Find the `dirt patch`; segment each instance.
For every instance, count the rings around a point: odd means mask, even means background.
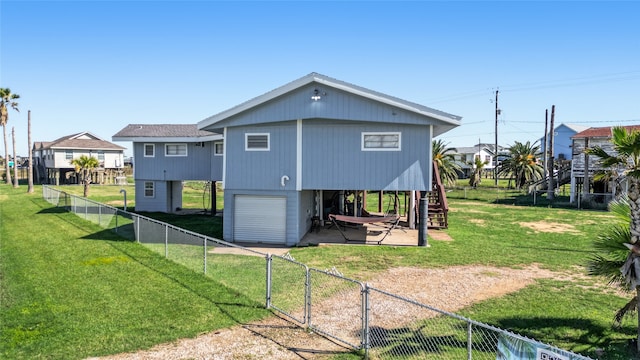
[[[558,223],[543,221],[536,222],[520,222],[519,225],[533,230],[536,232],[559,233],[567,233],[580,234],[582,233],[573,226],[574,225],[568,224]]]
[[[485,224],[485,219],[470,219],[469,222],[482,226],[486,225]]]
[[[277,316],[265,320],[205,334],[192,339],[184,339],[171,343],[158,345],[148,350],[99,358],[105,360],[226,359],[327,359],[338,353],[350,350],[321,336],[311,333],[291,322]],[[421,269],[404,267],[391,269],[377,276],[369,282],[372,286],[446,311],[455,312],[476,302],[504,295],[521,289],[539,279],[567,277],[567,274],[560,274],[531,265],[521,269],[501,268],[486,266],[461,266],[438,269]],[[418,315],[401,310],[405,312],[394,317],[385,316],[395,327],[414,321]],[[344,319],[352,317],[341,312],[345,309],[338,306],[344,299],[339,296],[324,301],[318,306],[341,310],[339,317]],[[394,303],[376,299],[375,307],[385,311],[401,311]],[[315,317],[319,324],[323,319]]]

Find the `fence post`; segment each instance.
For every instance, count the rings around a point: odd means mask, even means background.
[[[365,283],[364,288],[362,291],[362,323],[361,342],[361,346],[365,352],[365,359],[368,359],[370,344],[369,314],[370,310],[369,301],[369,297],[370,291],[368,283]]]
[[[206,276],[207,272],[207,244],[206,237],[203,237],[204,259],[204,265],[203,263],[204,268],[203,272]]]
[[[119,209],[116,209],[115,214],[115,232],[118,233],[118,215]]]
[[[164,228],[165,226],[165,258],[168,258],[168,226],[165,222]]]
[[[137,242],[140,243],[140,216],[136,216],[136,220],[137,224],[136,229],[136,234],[135,234]]]
[[[100,203],[98,206],[99,211],[98,218],[98,224],[101,228],[102,227],[101,218],[101,212],[102,206]]]
[[[311,277],[309,268],[305,267],[306,271],[305,282],[305,287],[306,291],[305,296],[307,304],[307,315],[306,313],[308,327],[312,327],[312,315],[311,317],[312,311],[311,304],[312,296]]]
[[[266,265],[266,300],[266,307],[268,310],[271,306],[272,284],[272,255],[268,253],[265,255]]]
[[[467,350],[468,354],[467,358],[468,360],[472,360],[472,323],[467,321]]]

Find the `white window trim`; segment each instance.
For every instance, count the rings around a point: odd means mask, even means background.
[[[144,197],[147,198],[155,198],[155,182],[151,181],[146,181],[145,180],[143,189]],[[148,194],[147,196],[147,184],[151,184],[151,189],[153,194],[149,196]]]
[[[223,141],[213,142],[214,152],[214,156],[223,156],[224,154],[224,143]],[[217,152],[217,148],[219,144],[220,145],[222,146],[222,153]]]
[[[270,151],[270,133],[245,133],[245,151]],[[267,138],[267,147],[265,148],[248,148],[248,137],[251,136],[266,136]]]
[[[188,156],[188,147],[186,143],[167,143],[169,144],[165,144],[164,149],[165,147],[165,156],[168,157],[184,157]],[[180,145],[184,146],[185,150],[185,153],[183,154],[169,155],[167,152],[168,145],[169,146],[182,146]]]
[[[361,132],[361,150],[364,151],[401,151],[402,147],[402,136],[401,132]],[[369,135],[398,135],[398,147],[394,148],[365,148],[365,137]]]
[[[146,157],[155,157],[155,144],[144,144],[143,147],[143,156]],[[153,150],[153,154],[152,155],[148,155],[146,154],[146,150],[147,146],[151,146]]]

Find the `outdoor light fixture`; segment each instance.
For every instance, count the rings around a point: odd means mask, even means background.
[[[311,97],[312,100],[317,101],[321,99],[321,95],[320,91],[316,88],[315,90],[314,88],[313,95]]]

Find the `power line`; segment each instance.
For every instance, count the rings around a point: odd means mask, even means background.
[[[553,80],[538,82],[509,85],[505,86],[501,86],[500,92],[512,92],[547,89],[547,88],[568,87],[581,85],[614,82],[640,79],[640,71],[629,71],[625,72],[578,77],[559,80]],[[486,89],[463,92],[433,99],[430,101],[426,101],[426,103],[439,103],[452,101],[482,96],[491,96],[496,88],[484,88]]]

